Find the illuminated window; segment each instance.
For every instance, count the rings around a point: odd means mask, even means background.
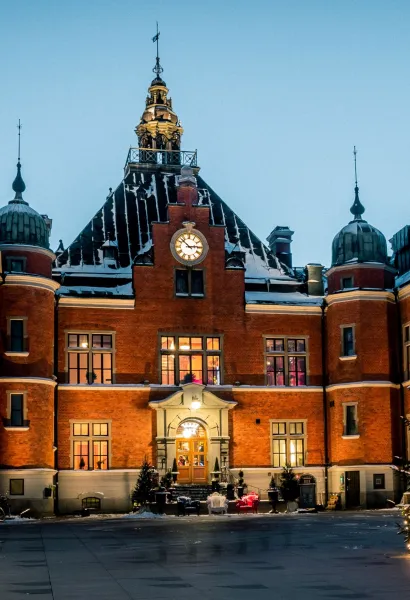
[[[221,384],[221,338],[216,336],[195,336],[179,335],[171,336],[167,335],[160,338],[161,361],[161,384],[172,385],[191,382],[217,385]]]
[[[68,384],[85,384],[89,383],[106,384],[111,384],[113,376],[113,334],[69,333],[67,339]]]
[[[282,337],[278,338],[265,338],[265,357],[266,381],[268,386],[296,386],[307,385],[307,340],[304,338],[295,338]]]
[[[286,465],[293,467],[299,467],[304,465],[304,460],[306,425],[304,421],[274,421],[271,423],[272,431],[272,463],[273,467],[282,467]]]
[[[76,470],[107,470],[109,467],[109,444],[110,440],[109,433],[109,422],[77,422],[72,424],[72,433],[71,437],[72,445],[72,467]]]

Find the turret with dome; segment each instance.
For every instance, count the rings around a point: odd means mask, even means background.
[[[386,239],[383,233],[363,219],[364,207],[359,198],[359,189],[357,179],[356,147],[354,147],[355,183],[354,193],[355,193],[354,201],[350,209],[353,219],[337,233],[332,242],[332,255],[331,268],[328,272],[329,291],[354,287],[389,287],[393,286],[392,271],[388,255]],[[379,276],[375,285],[368,282],[368,277],[363,278],[363,275],[358,273],[360,267],[370,269],[374,274],[374,269],[378,267],[381,272],[388,271],[387,281],[381,282]],[[346,271],[346,269],[353,273],[347,277],[334,276],[341,270]],[[356,273],[352,272],[355,268]]]

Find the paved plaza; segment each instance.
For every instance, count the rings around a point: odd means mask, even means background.
[[[0,600],[8,600],[35,595],[37,600],[134,599],[243,599],[371,599],[410,598],[410,557],[405,554],[402,536],[396,536],[396,523],[401,518],[397,511],[256,516],[168,517],[153,520],[92,518],[47,521],[22,524],[0,524]]]

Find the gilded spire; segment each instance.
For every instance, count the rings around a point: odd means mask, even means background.
[[[364,207],[360,201],[359,196],[359,189],[357,179],[357,162],[356,158],[357,154],[356,147],[354,145],[354,157],[355,179],[355,189],[354,187],[355,194],[355,198],[352,206],[349,211],[354,215],[354,220],[363,220],[362,215],[365,211]]]
[[[138,125],[135,130],[137,135],[140,148],[156,150],[179,151],[181,144],[181,138],[183,131],[178,117],[173,110],[172,103],[172,99],[167,96],[169,91],[160,75],[164,71],[160,63],[158,43],[160,33],[157,24],[157,32],[152,41],[157,43],[156,63],[153,70],[156,76],[148,89],[148,95],[146,99],[146,107]]]
[[[17,203],[21,203],[28,204],[22,199],[22,194],[25,190],[26,186],[21,175],[20,148],[21,150],[21,127],[22,129],[21,123],[19,118],[18,129],[18,153],[17,174],[12,184],[12,188],[15,193],[15,198],[11,202]]]

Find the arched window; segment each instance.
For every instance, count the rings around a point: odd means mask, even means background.
[[[99,510],[101,509],[101,502],[100,498],[94,497],[86,497],[88,498],[83,498],[82,503],[82,508],[86,508],[90,509]]]

